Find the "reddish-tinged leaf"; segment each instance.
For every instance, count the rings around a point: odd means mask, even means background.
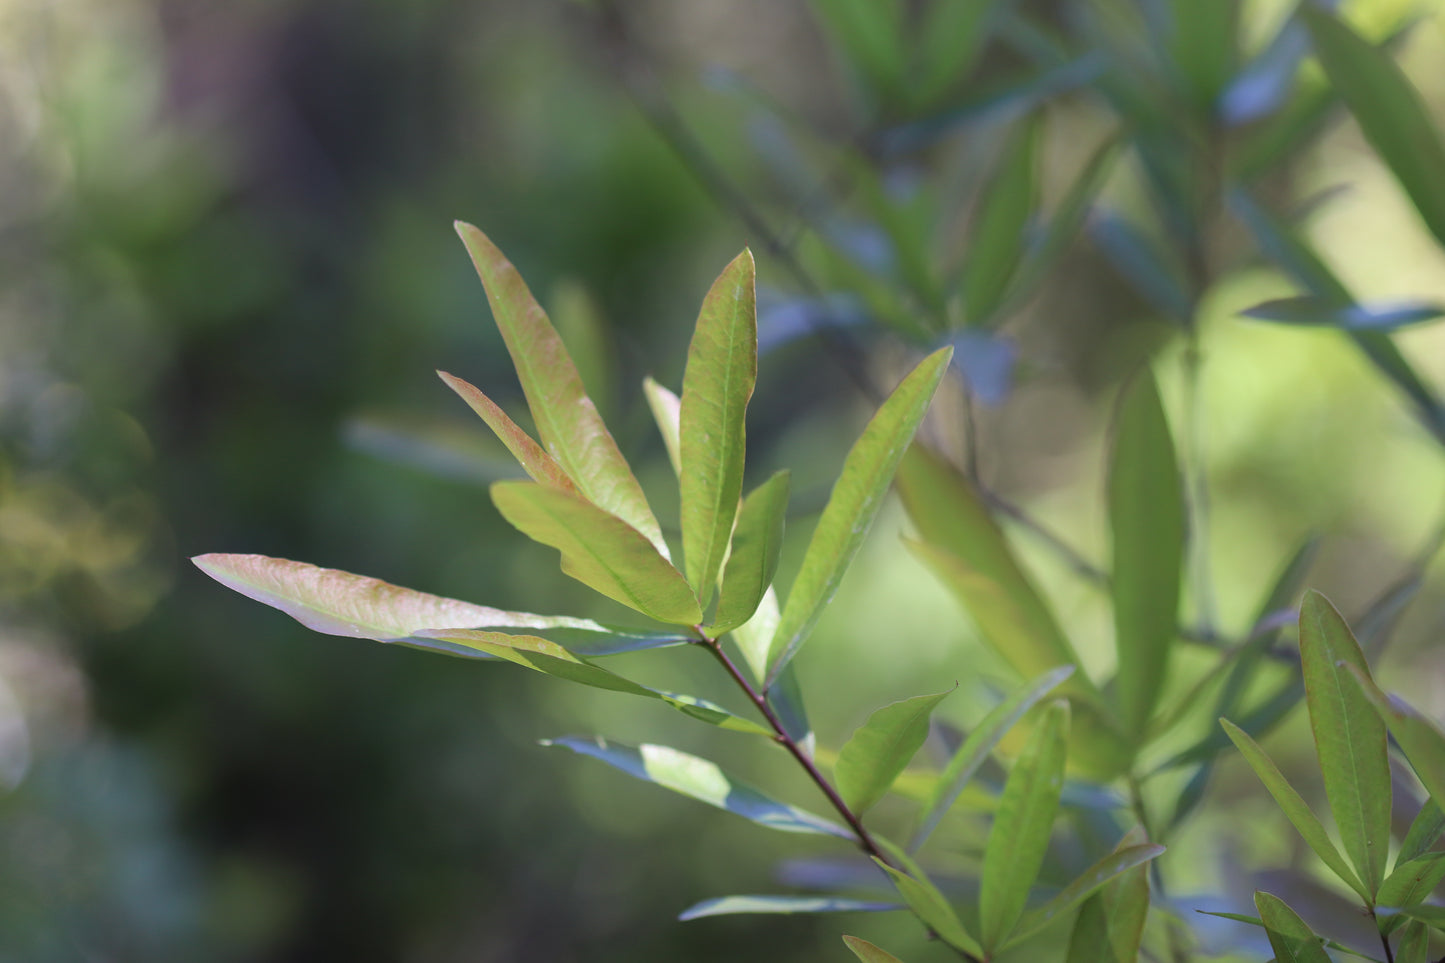
[[[446,372],[438,371],[439,377],[470,406],[475,413],[482,418],[518,461],[529,476],[539,483],[568,492],[576,492],[575,485],[558,463],[548,454],[497,405],[475,386]]]

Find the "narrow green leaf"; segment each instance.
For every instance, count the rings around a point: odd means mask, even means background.
[[[852,840],[854,835],[843,827],[793,806],[778,801],[743,783],[736,781],[713,762],[665,746],[648,744],[635,747],[597,737],[564,737],[543,741],[543,745],[558,746],[598,759],[628,774],[741,816],[763,826],[786,832],[829,835]]]
[[[601,593],[661,622],[696,626],[703,616],[694,594],[682,576],[641,533],[621,519],[576,496],[528,482],[498,482],[490,488],[494,503],[507,521],[534,540],[560,550],[563,571]]]
[[[1445,933],[1445,907],[1434,905],[1418,905],[1401,909],[1401,914],[1424,923]]]
[[[930,798],[925,806],[923,822],[909,847],[916,853],[950,809],[972,777],[1009,730],[1031,709],[1073,674],[1075,667],[1065,665],[1051,670],[1016,691],[988,713],[957,750],[937,780]]]
[[[1429,931],[1427,926],[1419,921],[1410,921],[1405,926],[1394,955],[1394,963],[1429,963]]]
[[[1009,774],[985,848],[979,900],[981,943],[989,955],[1003,946],[1019,921],[1047,849],[1061,793],[1067,746],[1069,711],[1068,702],[1056,701],[1043,710],[1041,720]]]
[[[1433,798],[1428,797],[1407,832],[1396,859],[1396,866],[1402,865],[1421,856],[1431,849],[1445,827],[1445,812]]]
[[[879,409],[849,453],[807,549],[800,570],[794,582],[769,651],[769,682],[775,679],[804,642],[835,593],[843,575],[861,545],[882,503],[898,466],[926,412],[951,356],[951,348],[943,348],[926,357],[899,385]]]
[[[1302,602],[1299,626],[1300,652],[1309,713],[1327,796],[1347,854],[1358,871],[1371,903],[1384,877],[1390,838],[1391,787],[1388,761],[1386,726],[1340,663],[1351,665],[1363,673],[1369,673],[1362,651],[1342,617],[1321,594],[1310,591]]]
[[[1116,416],[1108,482],[1109,515],[1113,534],[1113,593],[1118,661],[1118,697],[1125,731],[1143,733],[1164,686],[1176,633],[1185,537],[1186,512],[1174,444],[1152,372],[1146,369],[1123,391]]]
[[[746,426],[746,409],[753,392],[757,370],[755,271],[752,254],[745,249],[718,277],[704,300],[689,351],[680,405],[681,516],[685,571],[704,609],[709,602],[728,546],[742,491]]]
[[[1234,921],[1265,929],[1263,921],[1257,917],[1233,913],[1195,910],[1200,914]],[[1328,939],[1322,939],[1323,945],[1329,948],[1356,958],[1368,960],[1372,963],[1385,963],[1377,958],[1369,956],[1336,941]]]
[[[678,917],[681,922],[712,916],[750,914],[799,914],[890,911],[904,909],[900,904],[814,896],[735,895],[702,901],[682,912]]]
[[[675,474],[681,477],[680,413],[681,403],[678,396],[648,376],[643,382],[644,392],[651,411],[657,424]]]
[[[695,634],[678,629],[666,631],[651,631],[597,622],[597,628],[577,628],[573,627],[540,629],[533,632],[559,644],[574,654],[584,657],[597,657],[688,644],[696,641]]]
[[[408,641],[425,644],[416,634],[425,629],[454,627],[539,630],[562,628],[610,634],[604,625],[585,619],[505,611],[403,588],[376,579],[299,562],[262,556],[212,553],[191,559],[207,575],[241,594],[286,613],[309,629],[326,634],[388,642]]]
[[[788,665],[783,671],[772,686],[764,695],[768,703],[778,717],[787,735],[795,741],[810,758],[814,755],[816,739],[808,716],[801,686],[794,666]]]
[[[834,770],[837,789],[849,808],[860,816],[882,798],[927,738],[931,714],[938,704],[954,690],[950,689],[939,693],[906,699],[880,708],[856,731],[840,751]]]
[[[498,406],[475,386],[446,372],[438,371],[437,375],[473,409],[501,440],[531,478],[539,483],[567,492],[576,492],[575,485],[558,463],[545,451]]]
[[[980,945],[965,928],[941,892],[926,878],[918,878],[876,859],[876,863],[891,877],[901,896],[917,916],[943,940],[954,947],[977,956],[985,955]]]
[[[1239,49],[1238,30],[1239,5],[1235,3],[1220,3],[1209,0],[1170,0],[1168,7],[1172,20],[1166,61],[1180,76],[1193,107],[1206,118],[1213,118],[1217,111],[1216,105],[1236,70]]]
[[[761,736],[770,740],[775,740],[775,733],[770,729],[750,720],[737,716],[713,702],[694,696],[670,692],[656,691],[655,696],[689,717],[727,730]]]
[[[1287,781],[1274,763],[1244,731],[1227,720],[1220,719],[1221,725],[1303,839],[1332,872],[1368,901],[1371,897],[1329,837],[1323,826],[1308,805]]]
[[[848,947],[862,963],[904,963],[899,958],[867,941],[853,936],[845,935],[841,938]]]
[[[1101,859],[1045,903],[1023,915],[1004,945],[1011,945],[1025,940],[1053,922],[1064,917],[1072,908],[1121,875],[1145,864],[1165,852],[1165,847],[1155,844],[1143,844],[1125,848]],[[1132,893],[1126,906],[1120,906],[1120,922],[1128,921],[1126,927],[1119,935],[1124,942],[1132,939],[1136,945],[1143,921],[1138,900]],[[1147,910],[1147,879],[1144,884],[1146,897],[1142,908]],[[1128,956],[1126,963],[1133,963],[1135,956]]]
[[[1351,665],[1349,671],[1367,700],[1392,733],[1426,790],[1438,805],[1445,807],[1445,735],[1435,723],[1415,710],[1397,697],[1388,696],[1373,683],[1367,671]]]
[[[1082,905],[1072,934],[1066,963],[1137,963],[1141,943],[1150,903],[1147,864],[1141,863],[1124,871],[1086,899]],[[1137,827],[1124,836],[1115,848],[1115,853],[1143,843],[1145,838],[1142,828]]]
[[[1038,185],[1038,151],[1042,127],[1041,114],[1025,120],[1013,134],[1001,153],[996,169],[982,190],[961,280],[961,288],[969,325],[983,325],[992,317],[1024,257],[1030,220],[1036,213]]]
[[[896,0],[813,0],[811,5],[819,18],[832,35],[835,42],[846,54],[852,66],[868,81],[886,95],[896,94],[900,90],[905,60],[902,33],[902,13]]]
[[[1431,895],[1445,877],[1445,852],[1432,852],[1398,865],[1382,884],[1378,896],[1378,904],[1383,907],[1404,908],[1418,905]]]
[[[1297,914],[1281,900],[1267,893],[1255,891],[1255,904],[1278,963],[1332,963],[1322,946],[1323,939],[1315,935]]]
[[[479,229],[459,221],[456,226],[484,286],[495,319],[513,361],[544,448],[555,459],[586,499],[640,531],[666,559],[669,552],[658,524],[637,481],[585,390],[581,379],[559,336],[514,267]]]
[[[917,102],[927,103],[968,72],[975,62],[985,42],[988,31],[1002,5],[998,0],[980,0],[966,3],[942,2],[930,4],[921,18],[915,42],[921,64],[920,75],[917,80]]]
[[[1385,305],[1340,304],[1332,299],[1306,295],[1267,301],[1244,310],[1242,314],[1251,318],[1295,325],[1332,327],[1354,331],[1390,331],[1439,318],[1445,314],[1445,307],[1423,302],[1413,302]]]
[[[1445,182],[1439,174],[1445,167],[1445,147],[1433,125],[1430,113],[1420,96],[1390,55],[1364,40],[1333,15],[1319,6],[1304,4],[1297,13],[1311,34],[1316,54],[1334,86],[1351,110],[1365,135],[1396,176],[1429,229],[1445,246]]]
[[[775,589],[769,586],[755,612],[746,622],[732,630],[731,636],[757,682],[761,684],[766,679],[768,650],[780,618],[780,612]]]
[[[781,549],[789,492],[789,473],[780,470],[746,497],[739,511],[729,554],[723,575],[715,621],[703,631],[714,638],[743,624],[753,617],[772,583]]]

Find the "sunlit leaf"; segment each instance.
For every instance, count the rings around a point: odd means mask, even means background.
[[[955,947],[977,956],[983,956],[983,951],[979,944],[965,928],[945,898],[932,882],[912,875],[880,861],[875,860],[892,879],[900,894],[908,905],[921,920],[943,940]]]
[[[1051,670],[1015,692],[988,713],[957,750],[937,780],[926,806],[922,823],[909,848],[916,852],[929,837],[973,776],[1007,732],[1035,705],[1073,674],[1075,667],[1065,665]]]
[[[675,474],[681,476],[680,429],[680,400],[678,396],[648,376],[643,382],[644,392],[651,411],[657,424]]]
[[[1011,944],[1023,941],[1056,920],[1063,918],[1068,912],[1107,884],[1129,871],[1142,866],[1165,851],[1165,847],[1155,844],[1144,844],[1125,848],[1101,859],[1045,903],[1023,915],[1006,943]],[[1120,941],[1137,945],[1143,922],[1142,910],[1147,910],[1147,879],[1144,883],[1145,899],[1141,902],[1134,891],[1117,906]],[[1127,963],[1133,963],[1135,956],[1127,956]]]
[[[1220,719],[1221,725],[1303,839],[1332,872],[1368,901],[1371,897],[1329,837],[1323,826],[1305,801],[1287,781],[1274,763],[1246,733],[1227,720]]]
[[[1267,893],[1256,891],[1255,903],[1278,963],[1332,963],[1322,946],[1323,939],[1315,935],[1297,914],[1281,900]]]
[[[1329,299],[1309,295],[1267,301],[1244,310],[1241,314],[1256,319],[1306,326],[1324,326],[1356,331],[1389,331],[1439,318],[1445,314],[1445,307],[1421,302],[1381,305],[1340,304]]]
[[[1176,635],[1186,524],[1183,488],[1171,433],[1152,373],[1146,369],[1126,387],[1117,409],[1108,479],[1108,505],[1113,538],[1113,567],[1112,588],[1118,658],[1118,697],[1125,731],[1143,733],[1163,688]]]
[[[1387,726],[1414,769],[1421,782],[1436,804],[1445,807],[1445,735],[1435,723],[1415,710],[1397,697],[1388,696],[1375,685],[1366,671],[1351,665],[1350,673],[1368,702]]]
[[[1445,812],[1434,798],[1427,798],[1420,811],[1412,822],[1402,842],[1396,861],[1397,866],[1415,859],[1429,851],[1445,829]]]
[[[621,519],[576,496],[528,482],[500,482],[491,487],[492,498],[503,518],[531,538],[561,552],[563,571],[602,594],[659,621],[694,626],[703,618],[697,599],[683,577],[642,534]]]
[[[665,746],[646,744],[635,747],[597,737],[565,737],[544,741],[543,745],[560,746],[607,763],[636,778],[662,786],[710,805],[734,813],[761,825],[786,832],[829,835],[851,840],[853,834],[843,827],[793,806],[777,801],[734,779],[712,762]]]
[[[1149,905],[1148,865],[1142,863],[1125,870],[1084,901],[1080,908],[1071,937],[1066,963],[1137,963]],[[1128,832],[1115,848],[1115,855],[1143,843],[1145,838],[1141,827]]]
[[[847,946],[862,963],[904,963],[899,958],[867,941],[853,936],[845,935],[842,938]]]
[[[459,221],[455,226],[483,283],[495,319],[513,361],[544,449],[555,459],[586,499],[641,532],[666,559],[669,553],[656,520],[633,473],[584,390],[580,376],[557,333],[514,267],[479,229]]]
[[[575,485],[558,463],[545,451],[498,406],[481,391],[469,383],[446,372],[438,371],[438,376],[472,408],[504,444],[531,478],[539,483],[568,492],[576,492]]]
[[[1043,710],[1041,720],[1010,772],[985,848],[979,901],[981,945],[990,952],[1002,947],[1020,919],[1030,891],[1038,875],[1048,845],[1060,798],[1066,754],[1069,715],[1068,702],[1056,701]]]
[[[1299,628],[1301,658],[1310,718],[1327,795],[1345,850],[1358,872],[1369,896],[1373,898],[1384,876],[1390,838],[1391,787],[1387,751],[1386,726],[1340,662],[1368,674],[1364,656],[1344,620],[1321,594],[1311,591],[1302,601]]]
[[[742,491],[747,407],[753,392],[757,371],[757,345],[755,271],[751,252],[744,250],[721,274],[705,297],[688,354],[680,405],[681,519],[685,572],[705,609],[710,599],[728,546]]]
[[[730,550],[724,571],[715,620],[704,632],[714,638],[743,624],[753,617],[772,583],[781,549],[789,492],[789,474],[781,470],[749,494],[739,510]]]
[[[766,680],[768,649],[781,616],[775,589],[769,585],[756,610],[746,622],[731,631],[731,637],[752,673],[755,680],[760,684]]]
[[[1429,109],[1394,60],[1385,52],[1366,41],[1326,10],[1310,3],[1299,6],[1298,14],[1313,38],[1315,52],[1331,81],[1354,115],[1367,139],[1394,173],[1429,229],[1445,245],[1445,182],[1439,174],[1445,167],[1445,147],[1434,127]]]
[[[926,412],[951,356],[951,348],[943,348],[924,359],[899,385],[873,417],[849,453],[810,542],[769,649],[769,680],[775,679],[804,642],[835,593],[843,575],[861,545],[882,503],[898,466]]]
[[[562,628],[610,635],[605,626],[587,619],[504,611],[403,588],[376,579],[299,562],[263,556],[213,553],[194,557],[192,561],[215,580],[248,597],[282,611],[309,628],[326,634],[388,642],[408,641],[425,646],[426,640],[416,636],[421,630],[452,627],[541,630]]]
[[[885,706],[874,712],[841,749],[834,770],[837,789],[849,808],[860,815],[881,799],[927,738],[931,714],[938,704],[954,690],[950,689],[940,693],[911,698]]]
[[[585,657],[605,656],[685,644],[696,641],[695,634],[678,629],[666,631],[650,631],[598,622],[596,628],[563,627],[539,629],[532,632],[561,645],[574,654]]]
[[[890,911],[904,909],[901,904],[815,896],[736,895],[702,901],[682,912],[678,917],[681,922],[712,916],[750,914],[800,914]]]
[[[996,170],[982,189],[960,285],[968,321],[972,326],[986,323],[1000,303],[1025,253],[1028,226],[1037,206],[1038,176],[1037,158],[1042,126],[1042,119],[1037,116],[1028,119],[1015,131],[1001,153]]]

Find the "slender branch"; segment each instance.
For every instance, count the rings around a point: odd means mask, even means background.
[[[1100,587],[1106,587],[1111,583],[1108,573],[1088,560],[1060,537],[1024,510],[986,487],[979,486],[979,494],[992,509],[1014,521],[1041,541],[1057,555],[1079,576]]]
[[[1385,953],[1386,963],[1394,963],[1394,953],[1389,941],[1389,937],[1385,932],[1381,931],[1379,935]],[[1372,918],[1375,916],[1373,909],[1370,914]]]

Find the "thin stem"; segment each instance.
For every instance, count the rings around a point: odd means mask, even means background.
[[[1078,576],[1100,587],[1106,587],[1111,583],[1108,573],[1088,560],[1060,537],[1024,510],[987,488],[979,486],[979,494],[994,511],[1009,518],[1031,533],[1063,560]]]

